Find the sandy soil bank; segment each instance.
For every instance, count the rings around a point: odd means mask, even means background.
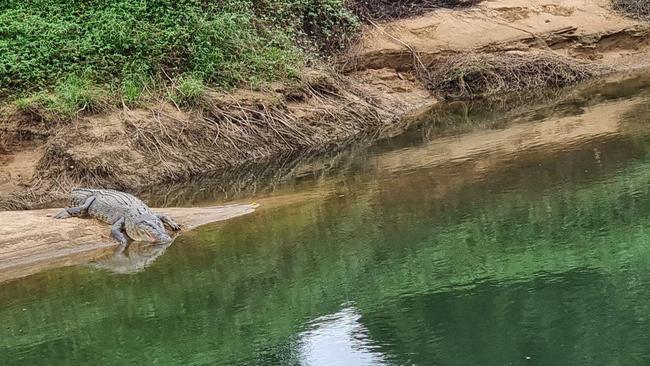
[[[413,120],[437,102],[413,74],[413,52],[417,53],[423,62],[435,62],[437,57],[462,52],[536,52],[544,50],[575,58],[589,60],[621,70],[646,66],[650,63],[650,23],[634,20],[614,12],[607,0],[590,1],[586,0],[487,0],[470,9],[440,10],[412,18],[366,26],[361,38],[339,62],[345,74],[342,79],[321,72],[307,71],[299,85],[276,85],[263,92],[241,91],[227,95],[211,94],[206,102],[210,106],[199,113],[181,112],[173,106],[163,104],[135,110],[126,109],[96,116],[85,116],[67,125],[45,125],[34,116],[16,116],[0,119],[0,136],[11,143],[0,144],[0,208],[11,209],[38,207],[65,193],[72,186],[100,186],[129,190],[149,185],[181,180],[257,162],[264,163],[283,153],[301,151],[323,151],[358,138],[374,139],[397,135],[405,129],[404,118]]]
[[[107,256],[112,256],[119,244],[111,238],[109,226],[96,220],[74,218],[63,220],[57,220],[52,217],[61,209],[46,209],[44,210],[18,211],[8,211],[0,212],[0,270],[0,282],[28,275],[52,268],[85,263]],[[254,212],[257,204],[239,204],[219,207],[153,209],[154,211],[167,214],[183,226],[183,232],[204,224],[226,220]],[[148,258],[139,258],[143,261],[161,253],[163,248],[139,244],[129,250],[137,249],[141,252],[149,249]]]
[[[348,76],[362,85],[367,94],[398,107],[423,105],[431,98],[428,92],[411,72],[414,63],[413,52],[417,53],[423,64],[433,63],[440,57],[466,52],[493,53],[514,51],[526,53],[549,51],[576,59],[587,60],[618,70],[625,70],[650,66],[650,23],[631,19],[613,11],[608,0],[495,0],[481,2],[477,7],[464,10],[443,9],[412,18],[377,24],[367,26],[361,39],[340,61]]]

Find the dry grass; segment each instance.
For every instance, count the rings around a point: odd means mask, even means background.
[[[632,17],[643,20],[650,20],[650,1],[646,0],[613,0],[613,5],[614,9]]]
[[[534,53],[461,54],[440,58],[424,69],[419,72],[420,78],[425,82],[428,89],[441,99],[471,99],[491,97],[508,93],[552,87],[561,87],[582,81],[604,72],[603,68],[590,63],[582,62],[555,54],[551,52]]]
[[[356,14],[363,19],[386,20],[397,19],[420,15],[430,11],[442,8],[465,8],[473,6],[481,2],[483,0],[355,0],[352,4]]]

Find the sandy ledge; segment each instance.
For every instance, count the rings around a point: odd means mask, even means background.
[[[48,269],[86,263],[114,253],[119,244],[110,237],[110,227],[96,220],[75,218],[63,220],[57,220],[52,217],[61,209],[46,209],[42,210],[0,212],[0,274],[0,282],[22,277]],[[198,226],[230,219],[252,213],[257,208],[257,204],[235,204],[221,207],[175,208],[154,209],[154,211],[167,214],[183,226],[183,231],[190,230]]]

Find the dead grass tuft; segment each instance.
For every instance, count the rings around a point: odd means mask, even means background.
[[[352,4],[356,14],[363,19],[378,20],[390,20],[403,18],[420,15],[427,12],[442,8],[465,8],[473,6],[481,2],[483,0],[355,0]]]
[[[579,82],[605,72],[603,68],[590,63],[575,60],[549,52],[531,53],[518,53],[510,52],[495,54],[461,54],[439,58],[419,72],[420,77],[437,97],[448,100],[485,98],[508,93],[545,88],[561,87]]]
[[[650,20],[650,1],[646,0],[613,0],[613,5],[614,9],[632,17],[643,20]]]

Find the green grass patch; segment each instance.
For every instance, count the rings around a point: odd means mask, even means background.
[[[206,87],[201,79],[195,76],[190,75],[188,76],[184,76],[179,79],[178,84],[174,88],[170,96],[177,105],[190,106],[196,105],[205,94],[206,92]]]
[[[94,0],[5,0],[0,3],[0,98],[8,100],[20,94],[32,96],[18,102],[23,107],[34,104],[67,112],[84,103],[76,103],[76,97],[83,98],[83,94],[63,96],[68,92],[61,89],[69,78],[80,75],[115,92],[114,98],[135,105],[149,94],[163,91],[169,84],[178,84],[182,75],[189,75],[211,88],[229,88],[239,86],[258,86],[267,82],[291,78],[298,73],[311,52],[331,52],[342,47],[358,28],[358,20],[348,9],[344,0]],[[192,83],[186,80],[179,82],[189,88]],[[80,89],[70,85],[71,92]],[[85,91],[93,88],[84,84]]]
[[[62,82],[57,84],[52,92],[39,92],[16,100],[16,106],[21,110],[32,114],[38,116],[44,120],[57,121],[69,119],[84,111],[97,112],[108,107],[110,94],[106,90],[99,87],[91,80],[84,77],[70,76]]]

